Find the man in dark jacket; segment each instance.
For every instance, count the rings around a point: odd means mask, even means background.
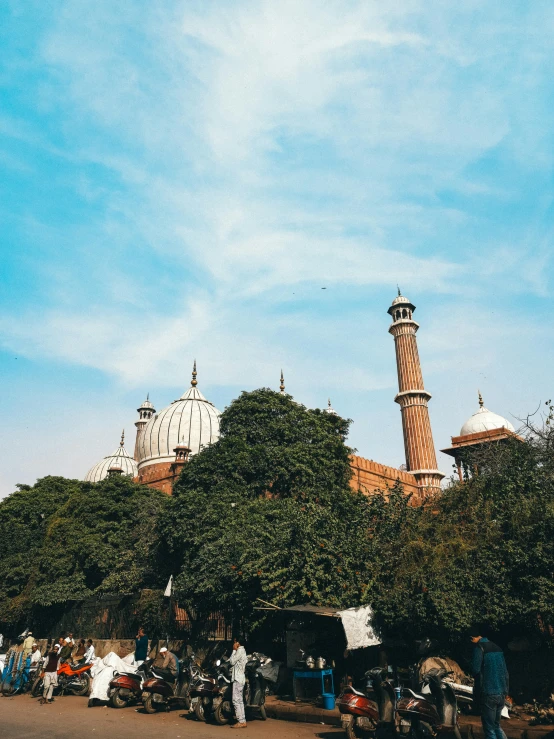
[[[506,736],[500,726],[501,713],[508,693],[509,680],[508,673],[502,649],[484,637],[472,635],[471,640],[474,645],[472,664],[472,672],[475,678],[474,695],[480,704],[482,723],[486,739],[506,739]]]

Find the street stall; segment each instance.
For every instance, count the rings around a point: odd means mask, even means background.
[[[382,643],[373,626],[373,611],[369,605],[341,610],[324,606],[302,605],[279,608],[266,603],[265,608],[281,612],[284,617],[286,652],[286,666],[291,677],[294,701],[321,701],[330,707],[334,706],[334,697],[342,684],[346,684],[354,666],[359,661],[358,650],[363,652],[363,662],[376,664],[379,658],[377,647]],[[366,651],[371,648],[375,648],[374,655]]]

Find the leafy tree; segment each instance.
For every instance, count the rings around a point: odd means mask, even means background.
[[[38,605],[46,606],[70,600],[79,600],[94,594],[135,592],[142,587],[160,586],[163,576],[156,566],[159,532],[156,523],[159,514],[167,500],[167,496],[157,490],[137,485],[128,478],[120,476],[107,478],[99,483],[83,483],[56,512],[49,521],[43,547],[37,558],[32,601]]]
[[[70,496],[79,490],[79,481],[49,476],[37,481],[35,486],[19,485],[18,490],[0,502],[0,622],[17,622],[29,607],[31,595],[33,589],[37,558],[42,549],[47,528],[58,508],[65,503]]]
[[[349,449],[344,440],[350,423],[337,416],[316,410],[308,410],[285,395],[262,389],[240,395],[222,415],[220,440],[191,459],[174,488],[173,497],[164,516],[164,526],[170,551],[178,568],[176,583],[181,598],[202,615],[218,608],[227,608],[254,622],[256,618],[253,608],[257,598],[280,604],[307,602],[344,606],[359,602],[367,586],[364,550],[368,520],[367,498],[350,489]]]
[[[135,592],[144,587],[160,587],[164,580],[163,558],[159,548],[158,516],[168,498],[158,491],[137,485],[126,477],[110,478],[95,484],[48,476],[31,486],[20,486],[20,490],[0,502],[0,622],[16,624],[32,609],[84,598],[94,594]]]

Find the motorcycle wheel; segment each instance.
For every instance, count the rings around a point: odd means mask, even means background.
[[[91,682],[90,677],[86,672],[80,676],[80,680],[81,686],[68,688],[68,691],[77,696],[84,696],[88,695],[91,687]]]
[[[199,721],[205,722],[206,718],[203,704],[201,699],[198,699],[195,704],[194,708],[194,712],[196,717]]]
[[[190,709],[191,703],[189,688],[189,683],[185,681],[181,686],[179,693],[179,697],[184,706],[187,711]]]
[[[111,694],[109,698],[109,705],[115,708],[122,708],[126,707],[128,703],[127,699],[121,697],[120,692],[117,687]]]
[[[31,691],[31,697],[36,698],[42,695],[44,684],[43,686],[44,681],[42,677],[39,676],[35,678],[32,684]]]
[[[230,717],[229,712],[224,709],[224,705],[226,704],[226,701],[221,701],[215,709],[214,714],[214,718],[215,722],[219,725],[226,725],[230,722]]]
[[[144,701],[144,708],[147,714],[153,714],[157,713],[158,709],[155,702],[153,700],[153,694],[148,694]]]
[[[356,723],[355,719],[349,723],[345,728],[345,732],[347,739],[359,739],[359,735],[356,730]]]
[[[262,720],[265,721],[267,720],[267,715],[264,702],[262,703],[259,708],[261,721]]]

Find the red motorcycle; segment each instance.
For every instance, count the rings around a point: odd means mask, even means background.
[[[92,666],[91,664],[71,664],[68,662],[62,662],[57,669],[58,683],[55,693],[62,695],[67,692],[79,696],[86,696],[90,692],[91,684],[90,670]],[[40,673],[34,680],[31,691],[32,697],[39,697],[43,693],[44,676],[44,672],[42,669]]]
[[[348,739],[356,739],[360,737],[371,735],[379,739],[385,739],[395,736],[395,695],[393,685],[386,679],[382,668],[375,668],[365,673],[366,681],[366,693],[357,690],[350,686],[344,689],[337,701],[337,705],[341,714],[341,722]]]
[[[447,735],[452,736],[456,739],[462,739],[458,723],[457,701],[455,692],[451,684],[443,679],[450,673],[443,669],[431,669],[422,679],[422,690],[429,689],[429,693],[423,694],[404,688],[400,699],[397,704],[397,713],[401,720],[403,727],[407,726],[407,731],[403,732],[411,739],[432,739],[439,736],[443,737]]]
[[[351,686],[344,688],[337,701],[337,706],[341,715],[341,723],[348,739],[356,739],[364,733],[375,733],[379,719],[379,712],[377,704],[374,700],[369,699],[365,694]]]
[[[142,694],[142,686],[145,679],[150,673],[149,668],[153,660],[144,661],[135,673],[116,672],[109,684],[108,695],[109,704],[114,708],[122,708],[132,704],[140,702]]]

